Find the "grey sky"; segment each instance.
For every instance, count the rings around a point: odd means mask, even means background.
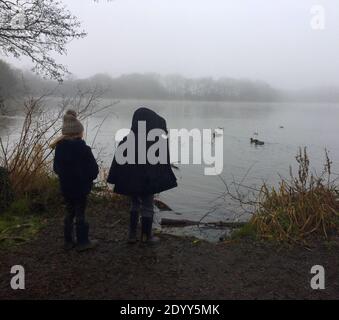
[[[98,73],[107,73],[115,76],[123,73],[140,72],[155,72],[163,74],[180,73],[191,78],[204,76],[246,78],[264,80],[275,86],[285,88],[299,88],[316,85],[339,85],[339,0],[175,0],[116,0],[108,2],[104,0],[62,0],[68,7],[83,22],[83,26],[89,37],[70,43],[67,57],[58,57],[58,62],[66,64],[77,77],[85,77]],[[322,4],[326,11],[326,25],[324,30],[316,31],[311,28],[311,7],[316,4]],[[29,66],[28,61],[24,59],[16,65]]]

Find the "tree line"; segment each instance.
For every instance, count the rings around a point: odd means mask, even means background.
[[[106,74],[97,74],[91,77],[84,79],[72,79],[68,78],[59,84],[52,80],[47,80],[29,72],[23,72],[12,67],[0,59],[0,95],[3,99],[7,99],[11,96],[23,95],[27,90],[32,94],[38,94],[45,90],[53,91],[55,95],[72,95],[77,90],[84,90],[95,87],[102,89],[105,96],[109,98],[128,99],[171,99],[194,100],[221,101],[275,101],[279,99],[280,92],[263,82],[256,82],[248,80],[239,80],[228,78],[215,79],[211,78],[188,79],[180,75],[169,75],[163,76],[151,73],[147,74],[128,74],[117,77],[112,77]]]
[[[171,100],[216,101],[242,101],[265,102],[296,101],[316,101],[339,102],[339,88],[314,88],[307,90],[283,91],[272,87],[264,82],[243,79],[223,78],[218,79],[206,78],[191,79],[178,75],[161,75],[153,73],[143,74],[129,74],[113,77],[106,74],[98,74],[85,79],[67,78],[61,84],[53,80],[47,80],[31,72],[18,70],[0,59],[0,109],[12,98],[22,97],[26,95],[41,95],[49,92],[56,96],[71,96],[79,90],[84,91],[97,88],[104,92],[103,97],[118,99],[148,99]]]

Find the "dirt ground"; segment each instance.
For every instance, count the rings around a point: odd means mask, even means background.
[[[35,239],[21,246],[1,249],[0,256],[0,299],[331,299],[339,299],[339,244],[326,245],[318,243],[309,248],[283,248],[270,244],[243,240],[214,244],[189,238],[180,238],[161,234],[161,243],[154,247],[143,247],[139,245],[130,245],[126,243],[128,215],[125,210],[119,210],[105,206],[96,206],[96,209],[89,208],[88,213],[92,236],[101,242],[95,250],[82,253],[62,251],[62,215],[49,219],[46,225]],[[15,291],[10,288],[10,270],[13,265],[23,265],[26,272],[26,289]],[[311,274],[311,267],[316,264],[325,267],[326,286],[325,290],[312,290],[310,286]]]

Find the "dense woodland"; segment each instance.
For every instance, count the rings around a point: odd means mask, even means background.
[[[263,82],[242,79],[222,78],[218,79],[208,78],[189,79],[179,75],[170,75],[162,76],[154,73],[142,74],[126,74],[115,78],[105,74],[98,74],[86,79],[77,79],[69,77],[61,83],[51,80],[46,80],[31,72],[17,69],[0,59],[0,109],[4,110],[7,101],[21,96],[46,94],[47,92],[56,96],[66,96],[71,95],[78,90],[85,90],[96,87],[104,91],[104,97],[119,99],[146,99],[220,101],[245,101],[264,102],[297,101],[335,102],[339,101],[339,88],[317,88],[294,91],[285,91],[276,89]]]

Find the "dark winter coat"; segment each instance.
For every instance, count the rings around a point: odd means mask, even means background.
[[[153,129],[161,129],[167,133],[166,122],[165,120],[152,110],[145,108],[140,108],[133,114],[131,133],[135,133],[135,164],[126,163],[122,165],[116,162],[116,156],[115,156],[112,163],[107,181],[111,184],[115,185],[114,191],[117,193],[127,195],[141,195],[156,194],[176,187],[177,185],[176,178],[170,165],[168,139],[163,143],[167,143],[167,160],[165,164],[150,164],[147,160],[145,164],[138,164],[138,121],[146,121],[146,135]],[[148,149],[159,140],[146,143],[146,149]],[[119,145],[126,142],[128,137],[125,137]],[[160,139],[165,139],[161,137]]]
[[[75,199],[83,198],[89,194],[92,188],[93,182],[97,177],[99,169],[90,147],[86,145],[85,141],[81,139],[65,139],[58,143],[55,150],[54,167],[55,174],[59,175],[61,191],[66,198]]]

